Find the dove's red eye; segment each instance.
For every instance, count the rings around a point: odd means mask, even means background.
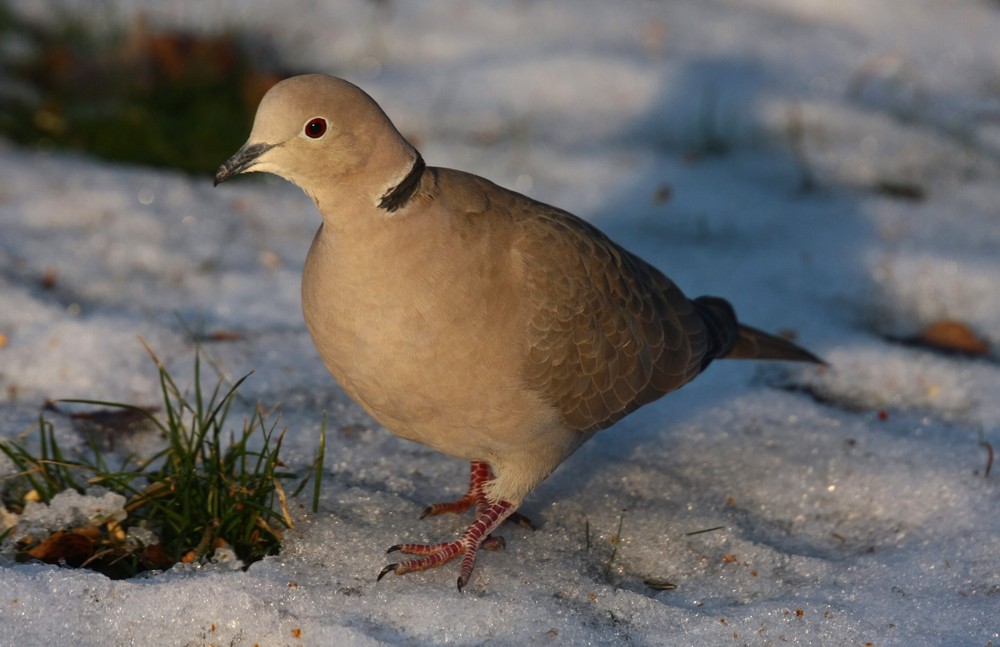
[[[327,124],[326,120],[320,117],[316,117],[307,122],[304,128],[304,132],[309,138],[318,139],[324,135],[327,129]]]

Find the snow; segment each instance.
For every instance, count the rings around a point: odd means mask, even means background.
[[[580,214],[665,271],[688,293],[729,297],[744,321],[769,330],[790,329],[831,368],[719,363],[691,384],[597,435],[531,495],[522,509],[540,529],[505,528],[506,551],[482,554],[466,592],[455,591],[455,567],[375,581],[393,543],[447,539],[461,530],[466,518],[417,519],[423,505],[462,493],[467,466],[381,430],[337,388],[317,358],[299,314],[299,271],[319,217],[302,192],[273,178],[245,178],[214,189],[209,179],[0,144],[0,354],[0,435],[9,439],[31,430],[46,399],[85,398],[156,404],[156,372],[136,337],[145,339],[181,382],[189,383],[193,346],[177,315],[196,333],[239,332],[242,340],[204,343],[208,354],[233,378],[256,371],[241,390],[250,402],[279,404],[288,433],[283,450],[291,467],[306,470],[326,411],[330,428],[320,512],[299,509],[282,552],[241,571],[228,559],[119,582],[88,571],[0,561],[0,645],[152,645],[651,644],[1000,645],[1000,473],[986,475],[987,443],[1000,448],[1000,223],[997,209],[1000,174],[1000,5],[982,0],[683,0],[667,3],[444,2],[177,3],[123,0],[107,5],[120,21],[145,12],[153,24],[213,29],[232,25],[267,32],[291,66],[345,76],[367,88],[432,164],[465,168]],[[943,317],[963,321],[993,348],[979,360],[897,343]],[[923,200],[899,199],[876,189],[883,182],[906,182],[923,190]],[[48,413],[67,448],[84,442],[65,418]],[[100,22],[84,2],[48,2]],[[44,4],[22,1],[12,5],[36,14]],[[817,188],[799,190],[807,174]],[[648,580],[677,585],[659,591]]]
[[[89,492],[83,495],[73,490],[66,490],[55,495],[49,503],[30,501],[26,504],[23,513],[19,516],[16,536],[20,536],[40,531],[41,537],[46,537],[49,531],[71,528],[88,523],[100,524],[110,520],[123,521],[128,517],[125,509],[126,497],[114,492]]]

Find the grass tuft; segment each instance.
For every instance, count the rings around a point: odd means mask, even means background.
[[[326,414],[325,411],[322,418],[320,435],[316,457],[313,462],[310,473],[301,481],[299,485],[293,493],[293,497],[298,496],[309,482],[311,477],[313,481],[313,487],[311,505],[311,511],[317,514],[319,507],[319,501],[322,485],[323,468],[325,459],[326,439]]]
[[[612,549],[610,556],[604,566],[603,572],[604,580],[610,583],[612,580],[612,566],[617,556],[620,545],[622,541],[622,531],[625,514],[624,510],[620,516],[616,533],[611,539]]]
[[[20,516],[31,501],[48,503],[67,490],[83,494],[112,491],[124,497],[124,520],[115,515],[92,519],[78,528],[59,529],[44,537],[27,534],[16,541],[16,558],[92,568],[113,577],[128,577],[152,569],[163,569],[179,562],[202,562],[220,547],[228,547],[246,565],[278,551],[285,530],[294,525],[281,482],[295,477],[278,458],[285,430],[278,431],[277,418],[257,407],[237,431],[228,430],[227,421],[238,390],[249,374],[225,389],[221,378],[211,387],[202,382],[200,352],[195,355],[192,393],[186,394],[147,345],[158,371],[162,398],[161,414],[129,404],[84,400],[71,401],[139,414],[164,435],[165,447],[149,458],[130,457],[114,468],[96,442],[89,442],[89,455],[69,458],[58,445],[51,422],[39,417],[39,448],[37,456],[17,442],[0,442],[0,451],[14,463],[18,472],[0,483],[4,506]],[[325,444],[325,421],[316,462],[311,472],[315,477],[313,508],[318,507],[318,490]],[[17,526],[4,534],[19,537]],[[299,485],[296,493],[304,487],[308,476]]]

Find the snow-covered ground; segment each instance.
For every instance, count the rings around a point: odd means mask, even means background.
[[[1000,3],[984,0],[679,0],[666,2],[258,2],[119,0],[123,19],[145,11],[154,25],[242,26],[267,32],[291,66],[346,76],[371,92],[432,165],[462,167],[580,214],[664,270],[689,293],[726,296],[748,324],[790,332],[833,365],[829,370],[720,361],[690,385],[596,436],[529,497],[523,510],[540,529],[505,528],[506,551],[483,554],[467,591],[455,591],[456,566],[375,582],[392,543],[450,539],[467,518],[417,519],[422,506],[463,492],[467,466],[381,430],[339,391],[316,356],[301,319],[297,281],[318,216],[302,192],[269,176],[240,179],[213,190],[210,178],[113,165],[75,156],[0,147],[0,436],[10,438],[32,429],[45,399],[91,398],[156,404],[156,372],[136,337],[142,335],[182,382],[189,379],[194,348],[176,314],[198,333],[239,332],[243,340],[205,343],[213,359],[232,377],[256,371],[242,390],[249,400],[282,405],[286,461],[303,471],[312,458],[324,410],[330,426],[321,512],[299,514],[282,552],[243,571],[226,562],[118,582],[88,571],[0,561],[0,645],[318,645],[325,644],[1000,645],[1000,467],[987,477],[987,443],[1000,449],[1000,60]],[[979,360],[897,343],[941,318],[962,321],[995,349]],[[51,416],[65,446],[83,442],[67,422]],[[23,12],[49,11],[52,4],[22,0]],[[57,2],[82,13],[89,2]]]

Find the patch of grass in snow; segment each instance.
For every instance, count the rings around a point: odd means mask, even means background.
[[[113,15],[79,17],[66,12],[48,16],[42,25],[15,14],[0,0],[0,76],[5,80],[0,95],[0,133],[22,145],[76,149],[110,160],[175,168],[194,173],[212,173],[245,139],[256,105],[267,89],[283,76],[267,70],[275,67],[260,36],[232,33],[212,34],[153,29],[142,18],[123,28]],[[97,13],[112,13],[110,7],[102,6]],[[97,30],[95,24],[109,25]]]
[[[58,446],[51,422],[39,419],[40,448],[37,456],[17,443],[0,442],[0,450],[17,467],[17,473],[0,484],[5,508],[22,516],[32,501],[46,504],[68,489],[85,495],[111,491],[124,496],[124,514],[101,515],[76,528],[49,529],[47,535],[25,534],[16,526],[6,533],[16,538],[16,558],[92,568],[115,578],[128,577],[147,570],[168,568],[176,563],[201,562],[218,549],[228,547],[246,565],[278,551],[284,530],[293,525],[281,482],[294,477],[278,459],[284,431],[279,433],[271,415],[257,407],[237,432],[227,431],[227,418],[245,376],[223,391],[222,378],[211,389],[202,382],[199,355],[195,358],[193,392],[185,394],[155,355],[149,351],[158,369],[162,396],[162,414],[129,404],[88,401],[75,401],[139,415],[162,433],[167,446],[149,458],[130,457],[115,467],[92,440],[89,458],[70,457]],[[322,471],[324,444],[321,439],[314,470],[300,482],[293,496],[299,493],[311,478],[315,478],[314,511]]]

